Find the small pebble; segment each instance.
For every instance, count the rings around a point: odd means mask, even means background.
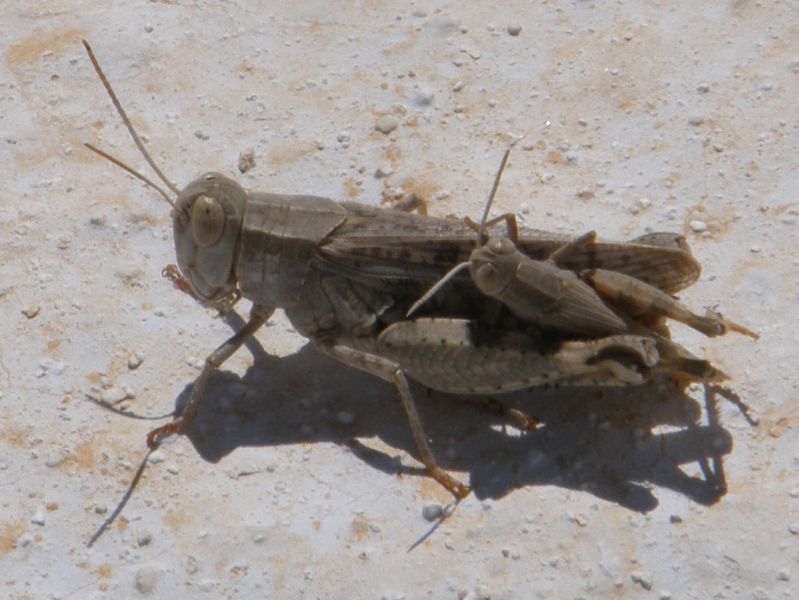
[[[148,595],[152,594],[156,587],[159,573],[155,567],[142,567],[135,573],[135,585],[136,591],[143,595]]]
[[[143,363],[144,359],[143,355],[139,353],[135,353],[128,359],[127,366],[129,370],[135,370]]]
[[[793,524],[788,527],[790,533],[794,535],[799,535],[799,524]]]
[[[254,149],[251,148],[239,153],[238,163],[238,167],[239,171],[243,174],[255,167],[255,156]]]
[[[393,168],[389,165],[381,165],[375,170],[374,177],[378,179],[382,179],[388,177],[394,173]]]
[[[41,526],[45,526],[45,517],[43,511],[40,509],[35,512],[30,521],[33,524]]]
[[[253,543],[257,544],[261,544],[267,540],[267,536],[266,532],[262,531],[258,531],[253,535],[252,539]]]
[[[777,579],[779,581],[786,581],[784,582],[790,581],[791,578],[789,569],[785,568],[783,568],[778,572]]]
[[[101,392],[100,399],[104,402],[113,405],[123,401],[128,398],[127,392],[122,388],[115,386],[111,386]]]
[[[671,592],[667,591],[661,591],[659,595],[659,600],[671,600],[672,596]]]
[[[101,515],[106,514],[108,510],[107,506],[102,504],[99,504],[95,506],[94,510],[96,514]]]
[[[193,555],[188,555],[185,568],[187,574],[192,575],[196,574],[200,568],[198,564],[197,560]]]
[[[36,306],[32,306],[34,307],[29,307],[22,310],[22,313],[26,318],[31,319],[35,318],[39,313],[42,307]]]
[[[19,547],[26,547],[33,543],[34,539],[32,535],[28,533],[25,533],[17,539],[16,544]]]
[[[581,199],[586,200],[588,200],[594,198],[594,193],[592,190],[588,189],[581,189],[577,191],[576,196]]]
[[[461,91],[464,87],[464,83],[462,81],[458,81],[452,86],[452,91],[457,92]]]
[[[422,515],[424,519],[430,522],[434,521],[442,517],[444,511],[442,505],[438,504],[426,504],[423,508]]]
[[[701,233],[706,231],[707,227],[706,222],[699,220],[692,220],[689,225],[693,232],[697,233]]]
[[[205,134],[202,130],[198,130],[194,132],[195,137],[196,137],[201,140],[205,141],[209,139],[209,135]]]
[[[676,514],[672,514],[669,518],[669,522],[673,524],[678,524],[683,522],[683,520],[680,516]]]
[[[515,37],[519,35],[522,29],[521,25],[517,24],[512,24],[508,25],[507,30],[508,34]]]
[[[390,115],[385,115],[378,118],[375,123],[375,130],[387,135],[393,131],[397,128],[399,124],[398,120],[394,116]]]
[[[137,537],[137,545],[140,547],[150,545],[152,541],[152,534],[148,531],[140,531]]]
[[[433,91],[427,90],[419,90],[414,94],[413,99],[413,104],[419,107],[425,107],[430,106],[433,102],[435,95]]]
[[[44,358],[39,362],[39,366],[42,372],[46,374],[50,374],[57,375],[63,373],[66,368],[66,364],[62,362],[56,361],[48,358]]]
[[[704,84],[699,84],[696,89],[697,93],[704,94],[710,92],[710,88],[709,84],[703,83]]]
[[[648,591],[652,589],[653,584],[651,575],[638,571],[636,571],[631,574],[631,580],[635,583],[639,584],[643,588]]]
[[[45,462],[45,466],[49,468],[54,468],[59,466],[62,462],[62,456],[52,456],[48,458]]]
[[[699,126],[703,124],[704,122],[704,117],[700,116],[696,115],[698,116],[693,116],[689,118],[688,123],[692,126]]]

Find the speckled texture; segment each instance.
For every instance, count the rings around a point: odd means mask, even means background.
[[[331,9],[327,3],[13,2],[3,10],[0,74],[0,394],[0,595],[12,598],[244,597],[369,598],[795,598],[799,554],[799,481],[797,477],[797,253],[799,15],[793,3],[613,2],[358,2]],[[218,320],[160,277],[161,268],[174,260],[168,207],[155,194],[81,147],[91,141],[144,168],[83,53],[79,38],[88,38],[161,168],[182,186],[205,169],[227,173],[251,190],[314,194],[372,204],[412,192],[429,200],[430,213],[478,216],[503,149],[516,142],[497,200],[497,211],[517,211],[527,225],[569,235],[596,229],[604,238],[629,239],[654,229],[684,233],[704,270],[700,281],[680,295],[696,311],[712,305],[761,333],[759,344],[738,335],[711,340],[675,324],[674,337],[733,376],[730,386],[763,420],[753,429],[731,402],[718,402],[718,424],[708,425],[701,389],[682,397],[656,386],[630,393],[532,391],[509,398],[546,424],[536,433],[520,434],[482,406],[414,388],[423,420],[442,464],[476,491],[438,529],[409,553],[448,494],[421,474],[403,412],[390,386],[319,355],[278,316],[215,377],[192,435],[169,442],[156,454],[120,520],[89,550],[85,543],[119,500],[145,450],[144,436],[154,423],[126,419],[95,407],[85,394],[121,400],[137,414],[163,415],[182,402],[203,358],[238,325]],[[699,460],[710,466],[722,456],[729,492],[704,479]],[[241,176],[238,161],[251,150],[255,165]]]

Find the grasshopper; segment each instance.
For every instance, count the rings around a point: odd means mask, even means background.
[[[734,322],[725,319],[720,313],[709,310],[705,316],[695,314],[672,296],[652,285],[622,272],[594,267],[575,272],[561,267],[562,262],[582,248],[596,246],[596,232],[590,231],[560,246],[544,260],[535,260],[517,249],[519,230],[514,214],[503,214],[487,223],[488,214],[509,154],[506,150],[499,168],[479,226],[466,217],[465,222],[477,232],[476,246],[468,260],[456,265],[410,308],[406,316],[410,317],[460,271],[468,268],[473,283],[481,292],[500,301],[522,320],[565,336],[600,338],[628,333],[651,337],[674,373],[692,374],[704,380],[720,378],[723,374],[664,337],[663,319],[669,318],[680,321],[711,338],[732,331],[758,339],[757,334]],[[651,243],[685,248],[684,239],[660,232],[645,239]],[[485,232],[486,225],[505,221],[507,228],[507,236],[489,239]]]
[[[230,178],[218,173],[206,173],[179,190],[158,168],[145,149],[88,44],[83,43],[96,72],[141,153],[175,198],[154,182],[88,143],[89,148],[150,185],[171,205],[177,265],[165,268],[165,276],[204,305],[225,309],[244,297],[252,303],[248,323],[209,355],[181,413],[146,436],[149,449],[157,448],[167,436],[184,432],[194,416],[209,376],[254,335],[278,307],[284,311],[295,329],[326,354],[395,385],[420,456],[429,474],[459,500],[471,491],[437,464],[416,409],[407,378],[444,392],[479,395],[523,389],[546,383],[612,386],[640,384],[657,371],[686,374],[695,381],[716,378],[718,371],[662,336],[658,323],[665,316],[683,315],[667,298],[696,281],[701,269],[681,237],[674,234],[650,234],[628,242],[603,242],[590,235],[575,241],[550,233],[514,226],[508,236],[483,237],[483,227],[493,234],[497,223],[482,221],[477,246],[469,223],[344,202],[316,196],[248,192]],[[541,315],[535,317],[536,301],[529,291],[520,295],[492,289],[490,284],[507,249],[514,256],[509,281],[543,293],[548,281],[571,282]],[[471,264],[472,278],[453,274],[451,285],[423,294],[458,263]],[[572,306],[583,306],[584,322],[600,321],[594,329],[572,325]],[[491,196],[499,183],[499,170]]]

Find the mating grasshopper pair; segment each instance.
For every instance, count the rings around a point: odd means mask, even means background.
[[[330,200],[322,197],[247,192],[232,180],[218,173],[207,173],[180,190],[160,172],[145,150],[88,45],[84,42],[92,63],[137,146],[164,184],[177,196],[174,200],[160,187],[94,147],[89,146],[158,190],[171,205],[178,268],[168,267],[165,274],[206,306],[228,307],[244,296],[253,303],[246,325],[209,356],[180,415],[148,435],[148,446],[157,447],[166,436],[183,431],[194,415],[209,376],[265,323],[276,308],[283,309],[296,330],[333,358],[395,384],[420,455],[430,475],[459,499],[470,492],[437,464],[420,421],[407,378],[443,392],[480,395],[513,391],[545,384],[619,386],[641,384],[659,372],[693,381],[711,381],[724,375],[668,338],[665,318],[677,319],[710,336],[732,331],[755,335],[712,312],[703,317],[692,313],[670,295],[696,282],[701,269],[679,234],[649,234],[626,243],[598,242],[593,231],[570,241],[554,234],[517,227],[512,215],[486,222],[489,205],[480,225]],[[490,194],[489,206],[507,157],[506,153]]]

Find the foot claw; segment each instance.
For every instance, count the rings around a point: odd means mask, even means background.
[[[468,496],[471,492],[471,487],[467,485],[455,482],[455,489],[450,489],[450,492],[455,496],[458,501],[462,500]]]
[[[150,431],[147,436],[147,447],[153,450],[159,447],[163,440],[165,438],[173,434],[180,434],[185,424],[183,417],[178,417],[170,423]]]
[[[438,470],[432,473],[433,478],[455,496],[457,502],[467,497],[471,492],[471,488],[467,485],[460,483],[443,470]]]
[[[757,341],[760,336],[755,332],[747,328],[732,321],[725,319],[719,312],[709,309],[707,309],[706,318],[712,319],[718,321],[722,329],[722,333],[726,333],[728,331],[732,331],[749,337]]]
[[[169,264],[163,268],[161,274],[164,278],[169,280],[177,289],[194,297],[194,294],[189,283],[181,274],[177,266],[173,264]]]

